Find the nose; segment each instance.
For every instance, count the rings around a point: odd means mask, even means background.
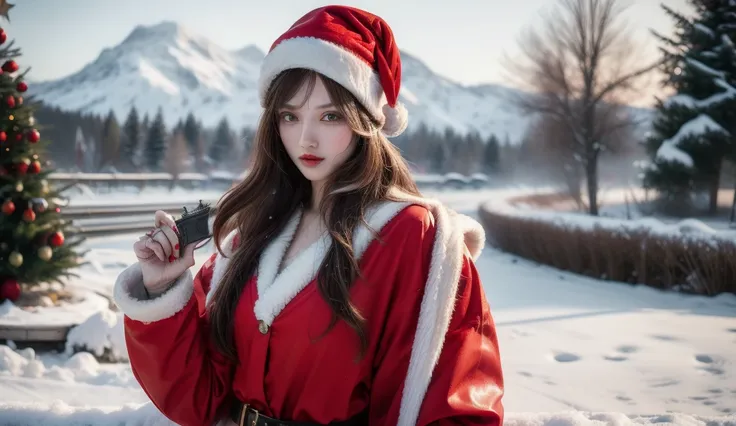
[[[304,124],[302,125],[302,129],[299,143],[300,147],[304,149],[309,148],[316,148],[318,145],[318,139],[316,133],[316,126],[312,125],[305,120]]]

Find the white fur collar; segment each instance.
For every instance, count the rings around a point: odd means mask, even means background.
[[[369,213],[366,219],[371,229],[379,231],[397,214],[411,204],[421,205],[429,209],[433,215],[437,228],[428,280],[426,285],[402,398],[399,426],[415,425],[434,368],[439,358],[454,306],[463,258],[466,248],[474,260],[478,258],[485,244],[485,234],[481,225],[473,219],[450,210],[438,201],[394,191],[392,195],[401,202],[385,202]],[[281,234],[272,241],[262,254],[258,269],[258,299],[253,310],[256,317],[270,325],[283,308],[314,278],[332,242],[327,234],[297,256],[293,262],[279,274],[278,268],[298,226],[301,213],[297,213],[289,222]],[[227,267],[232,250],[233,232],[223,242],[223,250],[228,257],[217,255],[212,279],[207,297],[208,303]],[[356,258],[360,258],[374,238],[374,233],[362,225],[355,231],[354,248]]]

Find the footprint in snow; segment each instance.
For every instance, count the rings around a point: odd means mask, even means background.
[[[723,362],[720,358],[705,354],[697,354],[695,357],[696,362],[700,364],[697,368],[701,370],[709,373],[715,375],[721,375],[725,373],[724,369],[720,367],[723,363]]]
[[[657,382],[650,385],[650,387],[655,388],[659,388],[673,386],[679,384],[680,382],[679,380],[669,379],[664,379],[662,380]]]
[[[616,351],[620,353],[633,353],[638,352],[639,348],[637,346],[629,345],[622,345],[618,347],[617,346]]]
[[[651,335],[652,338],[657,340],[664,341],[676,341],[680,340],[676,337],[668,335],[662,335],[654,334],[656,335]]]
[[[703,363],[710,364],[714,362],[714,359],[710,355],[700,354],[695,356],[697,362]]]
[[[609,361],[620,362],[628,360],[628,357],[624,356],[616,355],[610,355],[608,356],[604,356],[604,359]]]
[[[558,362],[565,363],[574,362],[580,360],[581,358],[580,356],[572,353],[565,352],[561,352],[554,355],[554,360]]]
[[[689,397],[689,399],[697,401],[703,401],[708,400],[708,397],[706,396],[693,396]]]

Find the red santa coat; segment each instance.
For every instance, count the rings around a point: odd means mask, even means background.
[[[324,424],[349,418],[368,408],[370,425],[501,425],[503,382],[495,327],[474,262],[486,240],[481,226],[470,218],[454,213],[435,201],[402,194],[403,202],[386,202],[368,214],[369,227],[379,232],[380,241],[362,225],[354,235],[354,251],[363,275],[351,288],[351,299],[365,317],[368,347],[363,358],[357,360],[359,343],[356,333],[341,321],[329,334],[323,335],[330,319],[330,310],[317,291],[315,276],[331,242],[327,234],[302,252],[280,274],[277,269],[302,217],[296,213],[282,233],[265,248],[256,273],[245,287],[235,314],[234,339],[239,357],[237,366],[227,361],[214,348],[209,337],[206,307],[230,260],[215,253],[194,276],[187,271],[170,291],[152,300],[138,300],[141,283],[140,269],[136,263],[121,273],[113,289],[116,302],[125,313],[125,335],[133,373],[153,403],[164,415],[181,425],[209,425],[226,419],[232,395],[270,417]],[[232,233],[223,244],[226,256],[232,253],[236,236]]]

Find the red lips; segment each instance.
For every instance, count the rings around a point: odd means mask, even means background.
[[[305,154],[299,157],[299,158],[302,163],[303,164],[308,167],[315,167],[321,163],[324,159],[324,158],[312,155],[313,154]]]

